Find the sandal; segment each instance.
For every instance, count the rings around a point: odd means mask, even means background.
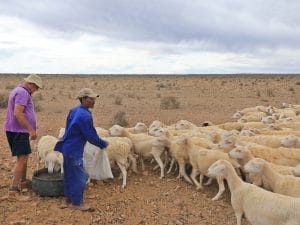
[[[29,180],[27,179],[23,181],[21,181],[20,185],[21,189],[30,188],[31,188],[32,184],[33,183]]]

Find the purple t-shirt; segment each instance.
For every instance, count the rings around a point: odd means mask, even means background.
[[[15,88],[14,88],[10,94],[8,101],[8,103],[6,115],[4,126],[4,130],[6,131],[17,132],[21,132],[28,133],[28,130],[21,126],[19,122],[16,119],[14,115],[14,108],[16,104],[24,106],[24,114],[30,124],[35,131],[36,129],[36,118],[33,101],[31,95],[24,85],[22,83]]]

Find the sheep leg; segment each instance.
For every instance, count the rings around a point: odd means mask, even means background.
[[[210,185],[212,182],[212,178],[209,178],[207,182],[203,184],[206,186]]]
[[[179,163],[179,175],[177,177],[178,180],[182,175],[186,181],[191,184],[193,184],[193,183],[187,175],[185,169],[185,164]]]
[[[173,157],[170,164],[170,167],[168,171],[167,172],[168,175],[171,171],[173,167],[175,160]]]
[[[140,162],[142,167],[142,171],[146,170],[145,169],[145,167],[144,162],[142,157],[140,157]]]
[[[117,163],[121,171],[122,177],[123,179],[121,188],[123,188],[121,189],[125,188],[126,185],[127,175],[126,167],[122,164],[118,162]]]
[[[160,178],[161,180],[164,176],[164,166],[162,161],[159,155],[155,154],[154,155],[153,154],[154,158],[158,164],[161,170],[161,174]]]
[[[133,155],[129,154],[128,157],[131,164],[131,170],[135,173],[137,174],[137,163],[135,157]]]
[[[199,181],[201,189],[203,189],[202,183],[203,184],[204,175],[200,174],[200,183]]]
[[[160,165],[156,165],[153,169],[153,171],[158,170],[156,169],[160,168]]]
[[[198,168],[197,170],[194,166],[193,168],[190,176],[192,180],[196,186],[197,191],[198,190],[201,189],[201,190],[203,189],[202,184],[201,184],[197,181],[196,177],[199,173]]]
[[[40,169],[39,168],[40,159],[38,151],[37,152],[37,161],[36,170]]]
[[[218,192],[216,196],[212,198],[213,201],[218,200],[224,192],[225,190],[224,184],[224,180],[223,177],[217,176],[217,180],[219,188]]]
[[[241,225],[242,217],[242,213],[238,212],[235,212],[236,219],[237,225]]]

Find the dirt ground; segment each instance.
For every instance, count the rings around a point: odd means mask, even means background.
[[[115,116],[119,112],[124,112],[129,127],[134,125],[138,122],[143,122],[148,125],[154,120],[159,120],[167,124],[171,124],[181,119],[186,119],[200,126],[202,122],[209,120],[216,124],[233,121],[232,116],[235,111],[247,107],[258,105],[272,105],[278,107],[284,102],[296,104],[300,103],[300,76],[294,75],[257,75],[163,76],[117,76],[113,75],[97,76],[77,76],[43,75],[45,88],[34,94],[34,98],[37,109],[39,137],[46,134],[57,136],[59,127],[65,127],[65,119],[70,108],[78,104],[75,98],[79,90],[84,87],[90,87],[100,94],[93,110],[94,125],[108,128],[113,125]],[[215,202],[210,200],[217,192],[216,182],[201,191],[197,191],[193,186],[180,179],[176,179],[176,174],[168,174],[164,179],[159,179],[159,171],[152,171],[153,165],[148,162],[146,171],[137,175],[132,174],[128,176],[127,186],[124,192],[120,190],[121,181],[117,179],[109,182],[89,185],[86,191],[85,198],[87,203],[96,209],[92,212],[81,212],[72,210],[66,207],[63,197],[54,198],[37,196],[30,189],[23,194],[31,197],[30,201],[23,202],[10,199],[6,197],[10,183],[15,159],[11,157],[6,141],[5,134],[1,131],[0,142],[0,170],[1,174],[0,189],[0,224],[30,224],[34,225],[47,224],[85,225],[92,224],[107,224],[150,225],[154,224],[177,225],[189,224],[210,225],[231,225],[236,223],[234,214],[230,202],[230,193],[227,189],[225,194],[220,200]],[[11,75],[0,75],[0,118],[2,125],[6,114],[3,105],[3,101],[13,87],[22,81],[23,76]],[[36,167],[36,150],[34,149],[29,161],[28,173],[30,178]],[[250,224],[243,220],[243,225]]]

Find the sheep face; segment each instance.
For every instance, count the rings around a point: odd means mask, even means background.
[[[285,137],[280,141],[283,146],[286,147],[290,148],[291,147],[295,147],[298,139],[296,136],[292,135],[289,135]]]
[[[270,124],[274,122],[274,118],[273,120],[272,116],[265,116],[267,117],[262,117],[261,122],[265,124]]]
[[[175,125],[175,129],[180,130],[185,129],[189,129],[195,126],[190,122],[186,120],[179,120]]]
[[[134,131],[137,133],[146,132],[147,130],[147,126],[143,123],[140,122],[136,124],[134,128]]]
[[[168,129],[164,128],[155,128],[149,131],[150,136],[151,135],[157,137],[161,136],[165,136],[169,137],[170,135],[168,131]]]
[[[226,167],[225,163],[226,164],[225,160],[218,160],[212,164],[208,169],[207,174],[210,177],[224,177],[226,173]]]
[[[109,130],[110,135],[115,136],[121,136],[123,132],[123,130],[124,128],[119,125],[113,125]]]
[[[219,148],[220,148],[226,151],[226,150],[230,150],[234,148],[235,147],[236,139],[233,137],[229,136],[229,137],[222,140],[221,141],[219,144]]]
[[[163,123],[160,121],[156,120],[152,122],[149,127],[149,130],[156,128],[160,128],[163,127]]]
[[[247,162],[244,166],[244,171],[248,173],[258,173],[262,171],[263,169],[263,167],[266,161],[262,159],[258,158],[254,158]]]
[[[244,147],[242,146],[238,146],[234,148],[228,153],[231,158],[239,159],[243,159],[245,156],[248,150]]]
[[[242,116],[243,115],[239,112],[237,112],[233,114],[232,118],[235,119],[240,119]]]

